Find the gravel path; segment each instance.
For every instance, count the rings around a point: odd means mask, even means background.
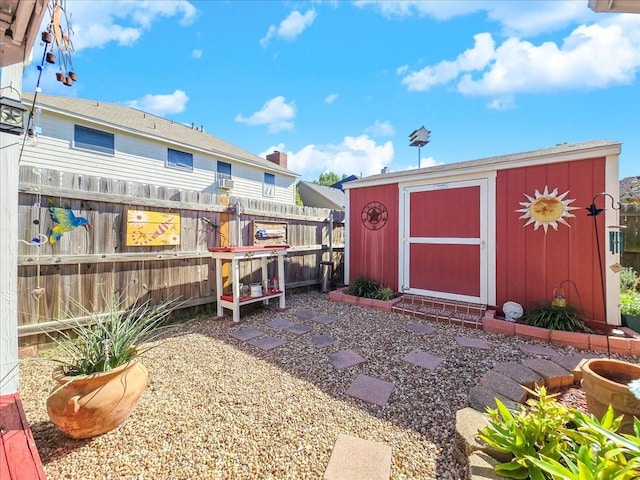
[[[150,375],[149,385],[132,416],[120,428],[90,440],[70,440],[58,432],[49,421],[44,401],[52,386],[50,363],[23,359],[20,365],[20,394],[47,474],[50,479],[321,479],[338,433],[343,433],[393,446],[392,479],[464,479],[464,468],[453,455],[455,411],[465,406],[469,389],[498,362],[521,360],[519,345],[528,341],[430,322],[437,329],[433,335],[422,335],[407,329],[410,317],[327,301],[327,296],[316,292],[287,295],[287,311],[257,309],[244,314],[242,327],[227,327],[223,321],[202,317],[177,327],[144,359]],[[344,394],[359,373],[394,382],[395,388],[386,407],[372,406]],[[240,328],[257,328],[266,335],[286,339],[286,344],[267,352],[229,336]],[[444,359],[434,372],[403,362],[402,357],[418,348]],[[328,354],[350,348],[366,358],[366,362],[338,371],[329,361]],[[313,327],[311,332],[299,335],[268,327],[266,323],[278,318]],[[327,326],[297,317],[295,313],[304,308],[340,318]],[[453,338],[460,335],[485,339],[493,346],[488,350],[460,347]],[[310,345],[310,337],[324,334],[337,340],[336,344],[321,348]],[[553,347],[560,352],[575,353],[571,348]]]

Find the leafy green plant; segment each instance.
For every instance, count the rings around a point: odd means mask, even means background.
[[[620,310],[622,314],[640,315],[640,292],[639,292],[629,290],[620,294]]]
[[[637,272],[631,267],[624,267],[620,272],[620,288],[621,292],[633,291],[637,288],[639,280],[639,276]]]
[[[582,318],[576,309],[568,305],[564,307],[556,306],[549,303],[542,303],[532,311],[525,314],[522,320],[529,325],[554,330],[558,330],[590,333],[591,331],[584,323]]]
[[[105,312],[98,312],[94,305],[90,310],[75,300],[73,302],[84,317],[82,323],[77,320],[71,330],[57,330],[58,338],[46,333],[56,344],[62,353],[62,357],[46,359],[63,366],[65,375],[76,376],[108,371],[143,355],[152,347],[141,344],[155,340],[164,330],[163,324],[178,305],[170,299],[152,306],[149,300],[135,303],[132,308],[125,309],[126,293],[122,292],[105,301],[107,306]]]
[[[534,392],[526,390],[535,397],[529,399],[526,406],[522,405],[514,412],[510,411],[496,398],[497,409],[486,409],[489,425],[479,430],[478,438],[498,450],[513,454],[513,459],[509,462],[498,464],[495,469],[498,474],[509,478],[541,480],[551,479],[574,480],[631,480],[640,476],[640,420],[636,419],[634,424],[635,436],[617,433],[623,417],[615,418],[611,405],[601,421],[572,407],[567,407],[554,400],[555,395],[547,395],[545,387],[540,387]]]
[[[394,297],[394,293],[392,289],[384,286],[378,282],[361,277],[354,280],[343,292],[349,295],[366,298],[382,300],[386,301],[391,299]]]

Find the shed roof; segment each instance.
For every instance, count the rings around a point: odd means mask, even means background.
[[[310,182],[301,181],[298,185],[299,194],[305,206],[324,208],[328,208],[336,210],[344,210],[345,204],[345,195],[343,191],[337,188],[317,184]]]
[[[343,189],[359,188],[379,184],[397,183],[419,179],[433,179],[491,170],[501,170],[526,166],[602,157],[608,155],[619,155],[621,142],[602,140],[594,140],[585,142],[572,144],[564,144],[549,148],[544,148],[536,150],[459,162],[403,171],[378,174],[348,182],[343,185]]]
[[[114,129],[127,131],[133,134],[158,139],[211,154],[258,166],[264,169],[297,178],[299,175],[274,163],[197,128],[189,126],[126,106],[107,102],[69,97],[38,94],[36,104],[42,110],[108,126]],[[32,104],[34,93],[23,93],[23,101]]]

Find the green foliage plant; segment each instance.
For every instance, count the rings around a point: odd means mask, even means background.
[[[591,330],[585,325],[583,320],[577,310],[569,305],[562,307],[553,305],[549,303],[541,303],[533,310],[525,314],[522,320],[525,323],[532,326],[544,328],[552,330],[556,330],[591,333]]]
[[[100,313],[95,306],[88,308],[74,300],[73,303],[80,311],[83,321],[76,320],[70,330],[59,329],[56,337],[47,333],[50,339],[54,341],[59,348],[54,351],[63,353],[60,357],[47,359],[62,366],[65,375],[73,376],[90,374],[109,371],[143,355],[153,347],[147,344],[157,338],[167,327],[166,322],[170,315],[179,305],[173,300],[169,299],[154,305],[150,305],[150,300],[138,301],[130,308],[125,308],[126,300],[126,291],[112,295],[112,299],[105,299],[106,309]]]
[[[386,301],[391,300],[394,296],[393,290],[389,287],[384,286],[378,282],[361,277],[351,282],[344,292],[349,295],[360,297]]]
[[[512,461],[498,464],[495,469],[497,474],[508,478],[542,480],[628,480],[640,478],[640,421],[635,418],[635,436],[617,433],[622,417],[615,418],[611,405],[601,421],[572,407],[566,407],[555,400],[555,395],[548,395],[544,386],[535,391],[527,390],[533,397],[528,400],[526,406],[520,405],[516,411],[509,411],[500,400],[496,399],[496,409],[487,408],[488,426],[479,430],[478,438],[499,451],[512,453]]]
[[[633,315],[640,315],[640,292],[630,290],[620,293],[620,311],[622,314]]]
[[[620,288],[621,292],[633,291],[633,290],[637,289],[639,278],[638,272],[637,272],[631,267],[624,267],[620,272]]]

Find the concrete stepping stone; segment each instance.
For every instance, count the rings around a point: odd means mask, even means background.
[[[521,344],[519,347],[521,351],[528,354],[545,356],[550,357],[560,354],[552,348],[537,345],[525,344]]]
[[[389,480],[391,472],[392,447],[385,444],[374,442],[343,434],[339,434],[331,453],[329,461],[323,476],[323,480]]]
[[[436,331],[435,327],[418,323],[411,323],[407,325],[407,329],[408,329],[417,333],[428,335],[432,334]]]
[[[466,407],[456,411],[456,428],[455,443],[456,449],[464,455],[464,457],[468,457],[474,452],[481,451],[502,462],[509,462],[512,458],[511,452],[502,452],[488,445],[477,438],[478,430],[489,425],[487,417],[482,413],[470,407]]]
[[[338,318],[330,315],[322,314],[323,315],[318,315],[311,318],[312,321],[325,325],[330,324],[338,320]]]
[[[252,328],[248,328],[246,329],[240,330],[230,333],[231,336],[239,340],[243,341],[247,341],[264,334],[262,331]]]
[[[279,318],[277,318],[272,321],[267,323],[267,325],[273,328],[278,329],[286,329],[296,324],[294,324],[294,323],[285,319]]]
[[[582,379],[582,365],[589,359],[602,357],[599,355],[576,353],[578,354],[562,355],[557,355],[551,358],[550,360],[564,368],[573,374],[575,383],[579,383]]]
[[[383,407],[386,405],[395,387],[395,383],[386,381],[362,374],[360,374],[354,381],[346,392],[347,395],[357,398],[371,404],[374,404]]]
[[[314,329],[311,327],[305,325],[297,324],[292,324],[291,326],[284,328],[284,330],[294,334],[297,335],[301,335],[310,331]]]
[[[299,317],[305,319],[310,319],[319,315],[316,311],[308,309],[300,309],[302,310],[298,310],[294,313]]]
[[[310,339],[310,343],[316,348],[320,348],[335,344],[336,340],[328,336],[324,335],[319,335],[315,336]]]
[[[480,379],[479,385],[487,387],[509,399],[522,404],[527,399],[528,393],[522,388],[521,384],[507,376],[499,372],[493,371],[488,371]]]
[[[536,386],[544,386],[545,383],[543,378],[533,370],[518,362],[504,362],[496,364],[492,371],[501,373],[511,378],[520,384],[525,386],[533,391]]]
[[[467,347],[481,349],[490,349],[491,345],[484,340],[476,338],[459,336],[460,337],[455,337],[456,342],[463,347]]]
[[[573,374],[556,363],[549,360],[537,358],[528,358],[523,360],[523,364],[536,372],[544,379],[546,386],[550,389],[573,385],[574,381]]]
[[[353,350],[342,350],[329,355],[329,359],[332,364],[339,370],[351,367],[366,361],[366,359]]]
[[[402,360],[409,363],[419,366],[423,368],[431,370],[435,370],[442,361],[442,359],[427,352],[420,350],[414,350],[403,357]]]
[[[267,351],[278,347],[286,343],[286,341],[276,337],[265,337],[265,338],[254,340],[248,343],[257,347]]]
[[[511,400],[485,386],[477,385],[470,389],[468,397],[468,402],[470,407],[482,413],[486,412],[487,407],[496,409],[495,398],[498,398],[509,410],[516,410],[518,403]]]

